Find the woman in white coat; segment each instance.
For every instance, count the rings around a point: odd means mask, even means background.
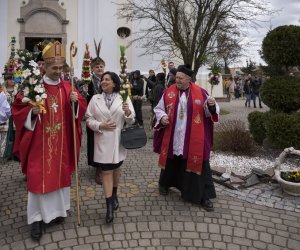
[[[103,186],[107,209],[106,218],[106,223],[111,223],[113,220],[113,210],[116,210],[119,206],[117,198],[117,190],[120,174],[120,167],[125,159],[127,154],[127,151],[120,143],[121,130],[125,122],[129,124],[133,124],[135,115],[133,106],[129,97],[126,102],[123,102],[121,95],[119,94],[120,88],[120,79],[116,73],[112,72],[105,72],[102,77],[101,83],[102,93],[94,95],[89,103],[86,113],[86,121],[89,128],[94,131],[94,161],[95,167],[101,168],[102,172]]]

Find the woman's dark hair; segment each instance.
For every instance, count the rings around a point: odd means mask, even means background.
[[[165,74],[163,73],[158,73],[156,76],[157,81],[160,82],[165,83]]]
[[[112,80],[115,85],[113,89],[113,92],[119,92],[120,90],[120,86],[121,84],[119,76],[115,73],[113,72],[107,71],[102,75],[101,82],[102,80],[105,75],[110,75],[110,76]]]
[[[133,77],[133,78],[137,80],[141,78],[141,75],[140,70],[136,70],[135,72],[134,70]]]

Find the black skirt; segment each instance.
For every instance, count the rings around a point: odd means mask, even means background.
[[[101,163],[93,162],[93,166],[99,168],[101,168],[102,171],[105,171],[114,170],[118,168],[122,165],[123,161],[118,162],[120,163],[113,164],[105,163]]]
[[[210,167],[209,161],[203,161],[202,170],[201,176],[191,172],[187,172],[186,169],[187,160],[182,158],[182,156],[174,156],[174,159],[167,159],[165,170],[161,170],[159,185],[167,188],[174,187],[181,191],[181,197],[185,200],[197,204],[201,204],[202,201],[207,199],[216,198],[216,194],[211,172]]]
[[[87,126],[86,125],[87,141],[87,155],[88,165],[93,166],[95,167],[93,159],[94,159],[94,131],[92,130]]]

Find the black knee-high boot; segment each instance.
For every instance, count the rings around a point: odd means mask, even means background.
[[[108,224],[112,222],[113,222],[113,196],[112,196],[108,198],[106,198],[107,213],[106,211],[106,223]]]
[[[117,187],[113,187],[113,191],[112,195],[113,199],[113,210],[117,210],[119,207],[119,203],[117,197]]]

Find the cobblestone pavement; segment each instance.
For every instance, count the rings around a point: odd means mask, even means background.
[[[279,209],[254,204],[254,200],[259,196],[258,192],[247,201],[239,199],[241,195],[230,197],[223,187],[217,185],[218,197],[214,200],[215,212],[207,212],[200,207],[182,201],[179,194],[176,190],[172,190],[168,196],[160,196],[157,189],[159,172],[157,165],[158,156],[152,152],[152,140],[149,140],[147,146],[141,149],[130,151],[127,158],[122,167],[122,173],[119,194],[120,207],[115,214],[114,224],[105,226],[105,201],[102,194],[102,187],[95,184],[94,179],[95,172],[93,168],[86,166],[86,149],[83,145],[80,160],[79,169],[81,204],[81,226],[76,226],[76,216],[74,194],[74,186],[72,190],[72,208],[63,225],[45,225],[41,242],[33,242],[30,237],[30,228],[27,224],[26,213],[26,204],[27,200],[26,183],[20,171],[19,164],[14,162],[2,164],[0,170],[0,250],[13,249],[19,250],[24,249],[72,249],[76,250],[97,249],[183,249],[189,250],[196,249],[272,249],[299,249],[300,243],[300,214],[294,211],[290,211],[283,207]]]

